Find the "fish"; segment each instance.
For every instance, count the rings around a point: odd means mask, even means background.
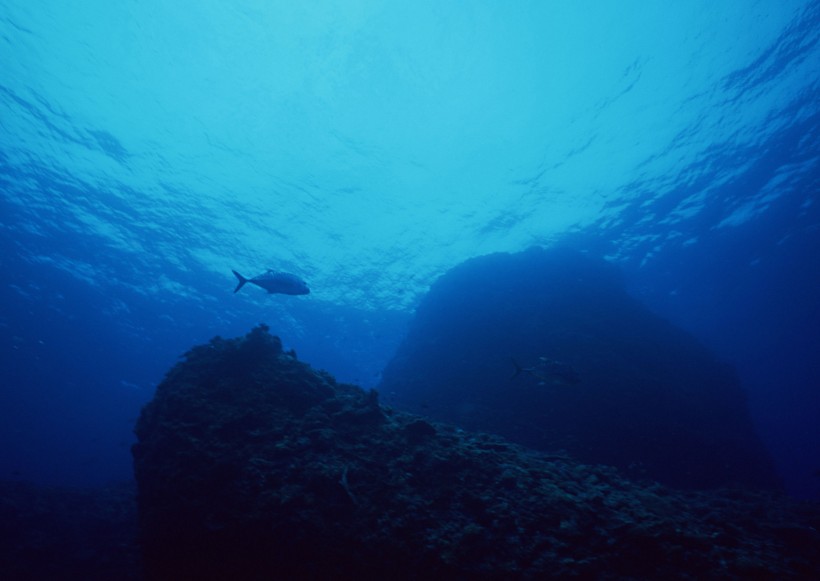
[[[538,364],[528,367],[521,367],[516,360],[511,358],[514,368],[513,374],[509,377],[511,381],[523,372],[531,376],[537,380],[539,385],[553,384],[576,385],[581,381],[579,373],[575,368],[568,364],[543,357],[539,357]]]
[[[270,294],[305,295],[310,293],[310,289],[304,280],[295,275],[288,273],[269,270],[262,274],[248,279],[233,269],[232,271],[238,280],[234,293],[238,292],[245,284],[250,283],[265,289]]]

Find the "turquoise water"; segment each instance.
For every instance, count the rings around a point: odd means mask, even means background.
[[[820,4],[806,1],[556,2],[107,2],[0,2],[0,237],[4,267],[2,328],[7,369],[3,437],[11,458],[3,475],[47,481],[87,482],[128,474],[129,421],[177,354],[213,334],[236,335],[263,319],[306,359],[348,380],[374,386],[419,298],[439,275],[471,256],[566,243],[605,256],[623,268],[632,292],[657,311],[690,330],[737,367],[749,391],[751,408],[791,490],[806,497],[820,492],[816,479],[820,374],[814,362],[820,327],[818,245]],[[262,291],[233,294],[232,268],[251,276],[269,268],[291,272],[308,281],[312,294],[302,297],[266,296]]]

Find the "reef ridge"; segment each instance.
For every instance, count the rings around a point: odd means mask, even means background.
[[[800,504],[769,493],[734,490],[715,492],[681,492],[654,483],[629,481],[613,468],[581,463],[566,456],[537,453],[491,435],[469,432],[382,405],[376,392],[341,383],[283,351],[281,341],[262,324],[242,338],[216,339],[190,350],[168,374],[138,420],[133,451],[144,567],[148,579],[342,579],[351,578],[440,579],[810,579],[820,573],[820,513],[816,505]]]

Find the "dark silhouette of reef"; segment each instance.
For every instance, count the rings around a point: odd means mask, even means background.
[[[621,477],[614,468],[582,464],[566,457],[538,454],[489,435],[467,432],[380,405],[377,393],[340,383],[283,351],[280,341],[260,325],[243,338],[217,339],[193,349],[168,374],[137,422],[134,455],[141,543],[148,580],[227,579],[603,579],[811,579],[820,572],[820,514],[814,505],[798,504],[760,492],[676,492],[655,484],[635,484]]]
[[[499,253],[468,260],[440,277],[420,304],[408,334],[385,371],[379,389],[394,405],[469,429],[491,432],[532,448],[549,451],[562,450],[583,461],[613,465],[635,478],[649,478],[674,487],[700,489],[735,485],[776,490],[781,487],[770,458],[759,439],[748,414],[745,395],[733,369],[719,361],[691,335],[655,315],[627,294],[615,267],[571,250],[534,248],[518,254]],[[517,367],[531,369],[530,373],[516,372]]]

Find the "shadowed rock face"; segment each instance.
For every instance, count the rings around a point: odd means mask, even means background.
[[[419,307],[407,337],[385,371],[379,390],[396,406],[471,429],[492,432],[529,447],[544,450],[562,450],[584,461],[614,465],[634,475],[682,488],[705,488],[732,485],[772,488],[779,486],[770,460],[752,426],[741,387],[732,369],[719,362],[693,337],[648,311],[626,293],[614,267],[571,251],[534,249],[520,254],[495,254],[467,261],[439,278]],[[566,381],[548,367],[556,363],[576,372],[577,383]],[[515,372],[513,361],[530,372]]]
[[[138,420],[134,458],[142,548],[148,580],[212,579],[488,579],[582,578],[587,579],[800,579],[819,570],[820,539],[812,527],[820,521],[817,512],[760,494],[687,494],[625,480],[614,469],[581,464],[565,457],[537,455],[493,436],[473,434],[381,406],[375,392],[341,384],[281,351],[281,342],[260,326],[244,337],[231,340],[217,339],[191,350],[168,374]]]

